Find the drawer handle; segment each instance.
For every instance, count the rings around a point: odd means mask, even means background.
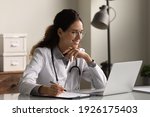
[[[20,64],[17,62],[13,62],[12,61],[11,66],[16,66]]]
[[[12,42],[11,47],[18,47],[20,45],[17,43],[13,43]]]

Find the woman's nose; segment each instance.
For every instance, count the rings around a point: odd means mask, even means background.
[[[82,33],[78,32],[77,33],[76,37],[81,40],[82,38]]]

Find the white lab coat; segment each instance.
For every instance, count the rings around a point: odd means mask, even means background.
[[[88,66],[88,65],[84,59],[80,58],[78,58],[78,67],[79,67],[81,71],[81,75],[79,75],[78,71],[75,69],[72,70],[71,73],[69,71],[71,67],[75,65],[75,61],[70,61],[66,64],[67,59],[63,56],[57,47],[53,49],[54,63],[56,71],[58,78],[58,82],[61,86],[70,91],[75,91],[73,90],[79,89],[80,83],[80,81],[82,78],[86,80],[87,81],[91,82],[92,86],[97,89],[101,88],[105,88],[104,87],[106,83],[106,78],[103,72],[99,66],[97,65],[94,67],[92,67]],[[45,85],[50,86],[50,81],[56,82],[56,79],[54,69],[52,63],[51,52],[49,48],[44,48],[38,48],[36,49],[32,58],[32,59],[28,65],[27,65],[19,84],[19,91],[21,94],[25,94],[30,95],[31,91],[36,87],[38,87],[42,85]]]

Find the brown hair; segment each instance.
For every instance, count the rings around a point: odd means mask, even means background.
[[[47,30],[45,32],[44,38],[39,42],[35,45],[33,47],[31,51],[31,55],[33,55],[34,51],[37,47],[42,47],[53,48],[57,46],[59,42],[59,37],[57,33],[58,28],[60,28],[64,31],[66,31],[75,21],[80,20],[82,22],[81,18],[80,18],[78,13],[75,10],[71,9],[65,9],[63,10],[56,15],[54,20],[53,25],[48,26]]]

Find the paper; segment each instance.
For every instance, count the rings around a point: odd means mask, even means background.
[[[132,89],[135,91],[138,91],[150,93],[150,86],[136,86]]]

